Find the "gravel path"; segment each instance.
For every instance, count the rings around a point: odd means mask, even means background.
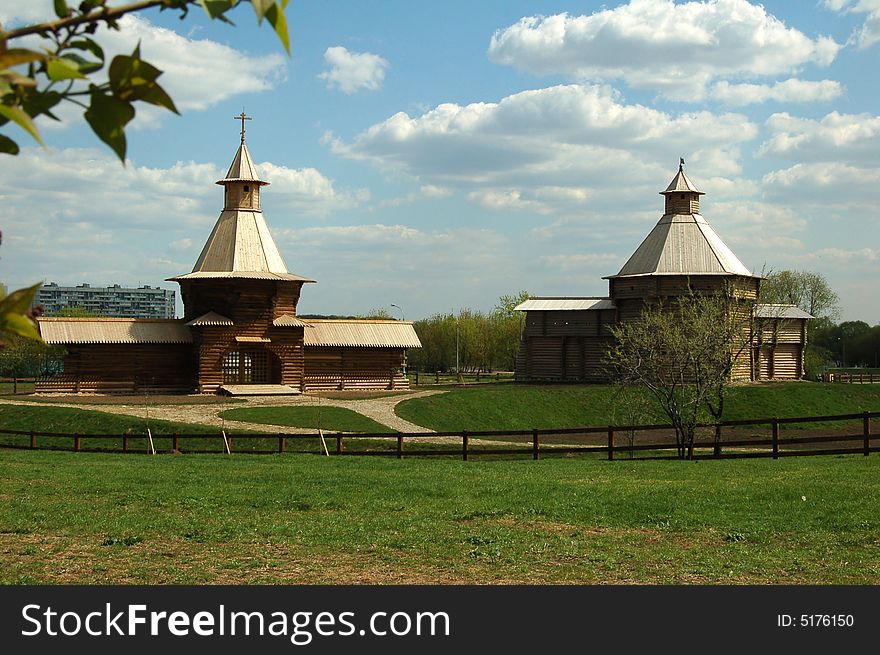
[[[100,411],[109,413],[151,418],[221,427],[245,429],[260,431],[282,431],[290,433],[313,433],[315,428],[301,428],[261,424],[220,419],[218,413],[232,408],[263,406],[331,406],[345,408],[359,413],[400,432],[423,432],[430,435],[433,431],[400,418],[394,413],[394,407],[403,400],[428,396],[445,392],[440,390],[428,390],[408,394],[356,400],[333,399],[305,394],[297,396],[264,396],[246,397],[245,402],[232,405],[227,403],[188,405],[150,405],[143,403],[100,405],[82,405],[67,403],[32,402],[15,400],[0,400],[0,404],[67,407]]]

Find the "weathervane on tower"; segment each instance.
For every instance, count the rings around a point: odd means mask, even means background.
[[[244,144],[245,142],[245,120],[252,120],[252,117],[246,116],[243,110],[240,115],[234,117],[235,120],[241,120],[241,143]]]

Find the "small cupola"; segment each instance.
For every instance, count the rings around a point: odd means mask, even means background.
[[[260,179],[245,142],[245,135],[244,120],[251,120],[243,113],[236,118],[242,121],[241,142],[224,179],[218,180],[216,184],[225,186],[224,201],[224,210],[232,210],[260,211],[260,187],[270,184]]]
[[[668,215],[683,214],[700,214],[700,196],[706,194],[696,189],[683,171],[684,159],[680,158],[679,170],[666,189],[660,194],[665,196],[665,207],[664,214]]]

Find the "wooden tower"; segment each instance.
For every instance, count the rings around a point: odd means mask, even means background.
[[[260,179],[245,142],[244,120],[248,118],[242,114],[241,142],[225,177],[216,183],[224,188],[223,209],[192,271],[169,279],[180,284],[186,324],[191,328],[198,361],[197,382],[199,392],[215,392],[221,385],[262,384],[282,384],[301,388],[303,376],[303,324],[295,315],[302,285],[313,280],[289,272],[271,235],[261,209],[260,192],[268,183]]]

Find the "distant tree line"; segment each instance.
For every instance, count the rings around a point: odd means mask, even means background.
[[[522,291],[517,294],[501,296],[493,310],[489,312],[463,308],[457,313],[440,313],[414,322],[414,328],[422,344],[422,348],[408,350],[408,361],[410,369],[426,371],[490,372],[500,370],[509,371],[514,369],[520,338],[520,313],[514,311],[514,307],[528,298],[528,292]]]

